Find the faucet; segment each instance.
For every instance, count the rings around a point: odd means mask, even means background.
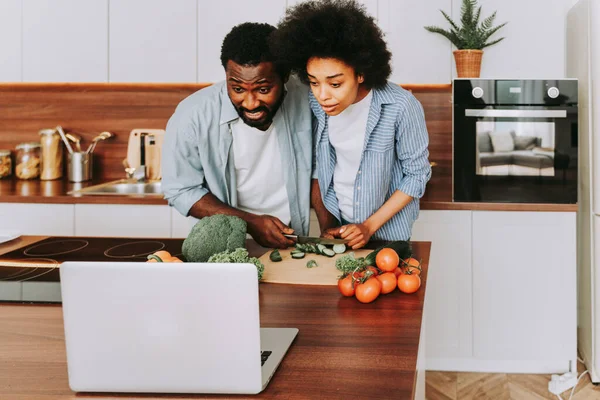
[[[154,135],[149,135],[148,133],[142,132],[140,135],[140,163],[139,167],[135,168],[135,169],[131,175],[132,178],[138,181],[144,181],[147,179],[146,162],[146,156],[145,137],[148,136],[150,140],[149,145],[155,145],[155,139]]]

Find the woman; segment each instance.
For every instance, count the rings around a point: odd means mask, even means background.
[[[428,159],[428,135],[421,105],[412,94],[387,80],[391,72],[391,54],[388,50],[381,31],[362,6],[353,0],[324,0],[305,2],[288,9],[272,39],[273,49],[280,61],[287,64],[310,86],[309,101],[317,122],[314,127],[316,170],[314,174],[312,200],[324,237],[340,237],[349,241],[349,246],[355,249],[362,247],[371,239],[382,240],[409,240],[412,226],[419,213],[419,200],[432,173]]]

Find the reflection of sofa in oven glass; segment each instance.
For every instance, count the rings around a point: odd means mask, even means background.
[[[486,131],[477,133],[477,143],[479,155],[479,175],[548,175],[553,176],[555,168],[561,170],[565,173],[569,163],[569,156],[555,151],[553,148],[541,148],[541,138],[534,136],[517,136],[514,131],[506,132],[492,132]],[[503,172],[498,171],[494,172],[488,171],[488,167],[498,167],[506,165],[507,169]]]

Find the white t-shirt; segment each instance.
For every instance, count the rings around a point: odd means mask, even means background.
[[[280,219],[284,224],[289,225],[291,221],[291,217],[289,201],[284,176],[283,166],[274,121],[266,132],[249,126],[240,119],[231,125],[233,138],[233,152],[237,183],[238,208],[251,213],[261,215],[271,215]]]
[[[334,187],[342,217],[346,220],[353,222],[354,214],[353,210],[354,202],[354,189],[357,172],[359,168],[363,149],[367,123],[372,97],[372,91],[369,91],[368,95],[357,103],[351,105],[338,115],[329,117],[329,141],[335,150],[337,161],[335,166],[333,179]]]

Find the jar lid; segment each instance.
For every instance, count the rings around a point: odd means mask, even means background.
[[[56,133],[56,129],[52,128],[48,128],[50,129],[43,129],[39,131],[39,134],[42,135],[54,135],[52,134]]]
[[[25,143],[22,143],[17,145],[16,148],[18,150],[30,150],[38,148],[42,147],[41,146],[39,142],[29,142]]]
[[[9,156],[11,153],[11,151],[6,149],[0,149],[0,156]]]

